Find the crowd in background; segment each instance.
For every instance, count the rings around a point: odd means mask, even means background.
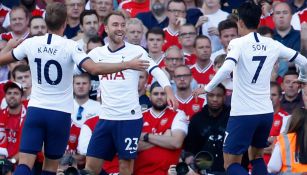
[[[103,46],[108,44],[108,38],[104,26],[104,19],[112,10],[119,10],[125,13],[127,19],[126,24],[126,41],[132,44],[139,45],[146,49],[148,54],[165,73],[169,79],[178,101],[180,112],[173,113],[165,109],[166,97],[162,90],[155,85],[153,77],[146,72],[141,72],[138,87],[140,104],[143,111],[144,120],[143,133],[149,133],[155,135],[151,141],[146,140],[146,134],[142,134],[134,169],[136,175],[151,174],[155,175],[166,174],[176,174],[176,165],[180,160],[189,165],[188,173],[198,175],[200,167],[195,164],[195,158],[200,152],[209,154],[213,161],[211,166],[207,167],[207,172],[214,174],[225,174],[222,149],[225,132],[231,106],[232,80],[231,76],[211,92],[204,96],[194,97],[192,93],[195,88],[209,83],[224,62],[229,42],[233,39],[239,37],[237,23],[236,8],[245,0],[87,0],[17,0],[2,1],[0,8],[0,50],[4,48],[11,38],[23,39],[47,34],[47,28],[44,19],[46,4],[55,1],[60,1],[66,4],[67,10],[67,25],[63,36],[76,41],[87,54],[94,48]],[[271,75],[271,97],[274,110],[274,119],[264,156],[270,172],[277,173],[284,170],[282,162],[285,149],[280,133],[295,132],[307,126],[307,85],[292,82],[298,78],[298,71],[296,65],[280,58],[276,64]],[[66,153],[61,161],[58,174],[83,170],[88,143],[100,113],[100,93],[106,93],[99,90],[99,78],[117,79],[120,75],[115,74],[95,76],[80,72],[76,66],[73,86],[74,92],[74,111],[71,116],[71,131]],[[28,101],[31,97],[31,73],[26,60],[0,67],[0,157],[7,158],[12,162],[18,161],[18,153],[19,141],[26,112]],[[307,0],[253,0],[263,9],[259,27],[257,33],[272,38],[306,56],[307,50]],[[109,173],[118,173],[118,159],[114,158],[112,162],[108,162],[102,167]],[[39,175],[44,157],[43,152],[38,154],[33,173]],[[270,159],[276,143],[281,156],[274,156]],[[250,168],[248,157],[242,162],[248,170]],[[179,118],[187,118],[190,123],[180,122]],[[307,172],[306,164],[299,166]],[[152,109],[156,115],[152,114]]]

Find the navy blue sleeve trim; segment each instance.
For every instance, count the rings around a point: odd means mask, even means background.
[[[155,66],[154,66],[149,70],[149,74],[151,74],[151,73],[154,69],[158,67],[157,65]]]
[[[259,42],[259,40],[256,32],[254,32],[254,35],[256,42]]]
[[[17,61],[21,61],[18,59],[17,59],[13,52],[13,49],[11,52],[12,57]]]
[[[88,59],[92,59],[89,57],[85,57],[79,64],[77,67],[82,68],[82,64]]]
[[[231,60],[235,62],[235,64],[237,64],[237,60],[233,59],[235,58],[228,57],[224,60]]]
[[[48,34],[47,43],[47,44],[51,44],[52,34]]]
[[[289,62],[293,62],[298,55],[299,53],[297,51],[296,53],[289,61]]]

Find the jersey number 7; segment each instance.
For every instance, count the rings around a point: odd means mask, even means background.
[[[261,70],[266,59],[266,56],[253,56],[252,61],[260,61],[260,62],[256,70],[255,75],[254,75],[251,83],[254,84],[256,83],[259,76],[259,74]]]

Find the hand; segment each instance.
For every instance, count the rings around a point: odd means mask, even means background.
[[[173,93],[173,92],[170,86],[166,86],[165,89],[165,91],[167,95],[167,104],[175,111],[176,111],[179,105],[177,100]]]
[[[195,89],[192,93],[192,94],[197,101],[198,96],[202,94],[203,94],[207,93],[205,91],[205,86],[203,85],[199,85],[199,87]]]
[[[208,30],[208,34],[212,36],[213,35],[219,36],[219,32],[217,28],[215,27],[209,27]]]
[[[126,69],[141,70],[139,71],[146,70],[149,66],[149,61],[141,59],[138,58],[141,58],[142,54],[139,55],[135,57],[131,60],[123,63],[125,63],[125,67]]]
[[[195,28],[197,28],[201,26],[203,24],[207,22],[208,22],[208,17],[206,16],[200,16],[196,24],[195,23]]]
[[[6,46],[7,47],[9,48],[7,49],[12,49],[17,47],[24,39],[17,39],[13,38],[9,40]]]
[[[168,175],[177,175],[176,169],[176,165],[170,165],[169,169],[168,170]]]

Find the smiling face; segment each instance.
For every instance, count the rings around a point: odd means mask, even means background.
[[[122,44],[125,36],[125,30],[126,24],[125,20],[123,16],[112,14],[109,18],[107,24],[105,28],[106,33],[107,33],[110,40],[110,42],[112,42],[115,44]]]

